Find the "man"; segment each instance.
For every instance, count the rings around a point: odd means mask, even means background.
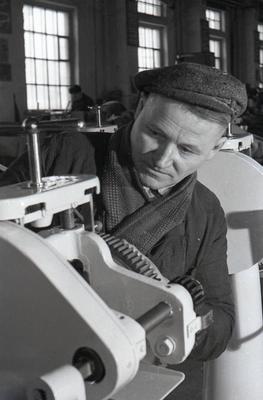
[[[204,313],[212,308],[214,315],[214,322],[210,327],[199,334],[196,345],[187,361],[174,368],[183,370],[186,374],[185,382],[175,391],[174,398],[181,400],[199,399],[201,378],[200,374],[202,361],[216,358],[224,351],[230,338],[234,322],[234,310],[226,263],[226,225],[223,211],[217,198],[209,190],[196,180],[196,171],[200,165],[213,157],[224,144],[227,127],[232,118],[242,114],[246,107],[246,93],[244,85],[234,77],[224,74],[213,68],[198,64],[182,63],[182,64],[141,72],[135,78],[135,84],[141,93],[141,97],[134,122],[107,139],[103,144],[99,142],[92,147],[87,137],[75,134],[53,139],[52,151],[45,149],[42,157],[45,174],[85,173],[90,172],[98,174],[101,181],[101,194],[96,200],[96,217],[105,231],[126,239],[151,259],[168,279],[173,280],[183,275],[190,275],[200,281],[207,296],[201,310]],[[21,174],[22,169],[11,168],[4,178],[25,179]]]
[[[89,107],[93,107],[94,106],[94,102],[91,97],[90,97],[84,93],[82,91],[81,87],[78,85],[74,85],[69,88],[69,92],[71,96],[71,111],[89,111]]]

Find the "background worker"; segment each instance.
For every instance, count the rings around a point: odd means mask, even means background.
[[[71,96],[71,111],[89,111],[89,107],[93,107],[94,106],[94,102],[91,97],[90,97],[84,93],[79,85],[74,85],[69,88],[69,92]]]

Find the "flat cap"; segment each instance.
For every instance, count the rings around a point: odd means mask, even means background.
[[[247,106],[247,95],[245,85],[232,75],[224,73],[215,68],[200,64],[183,62],[179,64],[140,72],[135,77],[135,84],[138,90],[148,93],[157,93],[173,99],[188,103],[223,113],[230,114],[232,118],[239,116],[244,112]]]

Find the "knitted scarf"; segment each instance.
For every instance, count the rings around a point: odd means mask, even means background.
[[[106,231],[125,239],[137,247],[141,252],[145,254],[149,253],[155,244],[167,233],[183,221],[191,200],[194,187],[196,180],[196,173],[187,177],[173,188],[167,195],[154,197],[151,201],[147,197],[141,184],[133,164],[130,149],[130,129],[127,128],[120,131],[111,138],[109,146],[108,158],[106,162],[101,181],[102,187],[102,198],[104,206]]]

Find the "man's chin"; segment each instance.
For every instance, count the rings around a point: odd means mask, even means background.
[[[164,189],[168,187],[172,186],[176,183],[160,181],[157,179],[148,175],[141,174],[140,176],[140,180],[143,186],[153,190],[159,190]]]

